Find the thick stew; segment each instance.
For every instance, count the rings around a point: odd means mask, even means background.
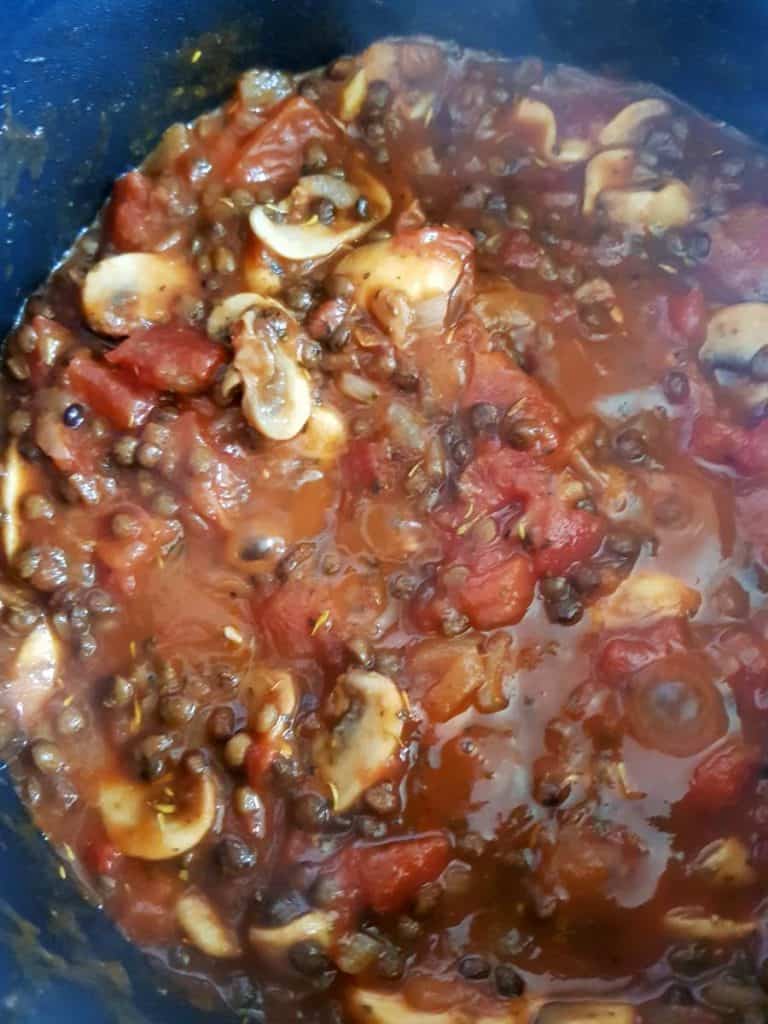
[[[222,109],[169,129],[144,165],[118,179],[103,213],[29,302],[5,349],[2,522],[0,743],[36,822],[128,936],[245,1020],[323,1024],[759,1024],[768,1012],[763,906],[768,864],[768,164],[761,149],[657,91],[530,61],[504,61],[422,40],[383,42],[314,74],[248,71]]]

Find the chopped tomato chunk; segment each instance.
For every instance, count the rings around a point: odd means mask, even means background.
[[[729,466],[746,476],[768,471],[768,419],[752,429],[747,429],[720,421],[710,417],[701,416],[695,422],[691,445],[693,452],[708,461]]]
[[[693,775],[685,800],[703,811],[714,813],[721,810],[734,802],[741,794],[755,774],[759,760],[757,751],[737,741],[732,741],[719,748],[703,760],[697,767]]]
[[[450,845],[443,833],[415,838],[410,838],[372,846],[354,848],[351,854],[364,902],[379,914],[395,913],[404,909],[413,899],[421,886],[436,880],[450,861]]]
[[[169,234],[172,226],[167,199],[160,187],[140,171],[131,171],[116,181],[106,215],[106,223],[112,243],[121,251],[153,251]]]
[[[143,425],[157,403],[157,392],[139,384],[124,370],[105,366],[86,354],[76,354],[67,369],[68,382],[74,393],[81,398],[98,414],[103,416],[120,429],[132,429]]]
[[[206,389],[217,369],[226,359],[224,349],[211,341],[201,332],[189,327],[159,325],[137,331],[105,356],[106,361],[113,365],[122,367],[134,374],[139,383],[155,389],[184,394],[193,394]]]
[[[516,554],[487,568],[481,567],[472,570],[457,596],[461,610],[465,613],[474,627],[486,630],[515,624],[523,617],[533,598],[535,575],[530,558],[523,554]]]
[[[294,96],[282,102],[272,113],[267,121],[246,138],[236,156],[234,165],[229,175],[230,184],[244,186],[268,181],[278,188],[289,188],[298,177],[303,163],[304,148],[311,142],[330,144],[338,137],[338,133],[331,121],[313,102],[300,96]]]

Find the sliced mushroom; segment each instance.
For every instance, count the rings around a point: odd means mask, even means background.
[[[614,223],[629,227],[656,231],[685,226],[694,216],[694,204],[692,192],[684,182],[674,179],[654,189],[636,188],[620,188],[603,190],[600,195],[600,203],[608,218]]]
[[[16,441],[12,441],[7,447],[3,475],[0,490],[0,499],[2,506],[2,541],[6,559],[10,562],[16,553],[20,543],[19,503],[28,486],[28,474],[27,465],[19,453]]]
[[[733,371],[716,369],[714,373],[715,379],[720,386],[727,389],[731,397],[736,400],[743,409],[747,410],[756,409],[764,402],[768,402],[768,381],[755,380],[742,374]]]
[[[101,259],[86,275],[82,292],[82,302],[85,315],[90,327],[96,332],[115,337],[122,337],[144,325],[167,322],[174,314],[178,300],[183,295],[196,294],[199,288],[198,278],[190,266],[167,255],[152,253],[126,253]]]
[[[749,373],[751,361],[758,351],[768,343],[768,303],[746,302],[721,308],[709,318],[706,339],[699,351],[699,358],[707,367],[744,373]]]
[[[275,927],[260,927],[252,926],[249,930],[249,941],[253,948],[265,959],[277,966],[285,966],[289,950],[300,943],[311,942],[323,949],[329,949],[333,937],[335,920],[330,914],[319,911],[312,911],[297,918],[287,924]]]
[[[346,709],[330,733],[318,735],[313,748],[315,765],[320,775],[333,791],[337,810],[343,811],[349,808],[363,792],[385,775],[400,745],[405,705],[401,692],[390,678],[375,672],[353,670],[340,677],[331,698],[331,704]]]
[[[277,304],[265,299],[269,304],[257,309],[250,307],[230,329],[235,353],[234,366],[243,379],[243,412],[249,423],[264,436],[273,440],[287,440],[296,436],[309,420],[312,406],[309,377],[299,365],[295,355],[297,327],[292,318],[283,316],[277,319],[268,315]]]
[[[605,190],[620,188],[630,184],[635,164],[635,153],[631,148],[621,147],[606,150],[595,155],[589,162],[586,168],[582,212],[586,215],[593,213],[596,207],[598,199]]]
[[[701,603],[700,594],[677,578],[668,574],[642,571],[630,576],[611,594],[600,599],[593,608],[593,616],[606,630],[633,625],[645,625],[663,618],[690,616],[695,614]]]
[[[198,844],[213,826],[216,813],[216,785],[208,774],[189,776],[183,802],[168,796],[166,790],[131,781],[115,778],[101,784],[98,797],[98,804],[104,826],[109,838],[124,854],[145,860],[158,861],[177,857]]]
[[[558,1002],[544,1005],[536,1017],[536,1024],[635,1024],[638,1018],[634,1007],[630,1004],[614,1002]]]
[[[709,915],[700,907],[681,907],[668,911],[665,915],[663,921],[665,931],[676,938],[697,941],[714,942],[718,943],[736,941],[747,937],[757,931],[757,923],[753,921],[738,921],[721,917],[714,914]]]
[[[234,958],[241,955],[241,949],[235,931],[223,923],[219,915],[206,897],[200,893],[193,890],[181,897],[176,904],[176,914],[178,922],[188,938],[200,951],[209,956],[222,959]]]
[[[331,175],[316,174],[302,177],[287,198],[275,206],[255,206],[250,215],[250,226],[256,236],[273,251],[284,258],[296,261],[318,259],[329,255],[343,245],[359,240],[387,216],[391,209],[391,199],[388,192],[379,181],[359,167],[346,181]],[[311,210],[313,200],[330,200],[336,210],[332,224],[323,224]],[[359,202],[364,199],[368,205],[364,220],[358,214]]]
[[[60,645],[47,621],[42,621],[24,639],[16,655],[14,664],[11,696],[18,712],[21,723],[27,728],[32,725],[54,689],[60,658]]]
[[[514,113],[514,123],[525,131],[533,135],[535,139],[535,148],[540,157],[550,162],[562,164],[575,163],[587,160],[593,148],[588,140],[575,138],[565,139],[558,143],[558,130],[555,114],[545,102],[524,97],[518,103]]]
[[[255,292],[241,292],[227,297],[212,310],[207,322],[207,330],[210,336],[217,340],[227,340],[231,328],[250,309],[278,311],[288,317],[291,316],[286,307],[276,300]]]
[[[349,122],[355,119],[362,109],[367,93],[368,81],[365,67],[361,67],[349,80],[342,91],[339,109],[339,115],[342,121]]]
[[[691,873],[718,886],[729,887],[749,886],[758,878],[750,863],[747,850],[743,843],[735,836],[716,840],[702,849],[691,864]]]
[[[634,102],[623,108],[601,131],[599,137],[599,144],[604,147],[612,147],[638,144],[642,140],[643,134],[646,130],[650,121],[665,116],[671,112],[671,107],[664,101],[654,97]]]
[[[427,1011],[408,1006],[403,995],[398,993],[387,993],[355,987],[348,990],[346,998],[346,1006],[352,1020],[361,1024],[528,1024],[539,1000],[517,999],[499,1007],[497,1012],[483,1013],[469,1002],[466,1011],[457,1006],[441,1011]],[[606,1018],[601,1024],[624,1024],[624,1020]]]
[[[327,405],[313,408],[305,429],[297,440],[302,456],[315,460],[324,465],[334,463],[347,443],[348,433],[344,417],[336,410]]]
[[[430,318],[434,320],[435,326],[442,326],[450,296],[463,271],[463,262],[459,253],[448,248],[424,247],[399,243],[396,237],[361,246],[342,259],[335,272],[351,280],[356,287],[355,298],[359,305],[372,311],[375,298],[385,289],[403,296],[414,307],[418,319],[419,309],[439,302],[440,310],[430,310]]]

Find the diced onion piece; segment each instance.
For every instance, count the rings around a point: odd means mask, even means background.
[[[523,97],[518,103],[514,115],[514,122],[525,130],[536,134],[537,142],[536,150],[541,157],[553,163],[575,163],[587,160],[593,148],[589,141],[580,139],[566,139],[558,144],[558,130],[555,115],[551,108],[544,102]]]
[[[24,639],[16,655],[13,672],[13,679],[10,693],[22,724],[27,728],[32,725],[53,691],[59,664],[60,646],[48,622],[41,622]]]
[[[403,294],[415,309],[421,304],[434,299],[441,299],[444,303],[441,316],[433,307],[430,311],[430,318],[442,325],[449,296],[458,281],[463,269],[461,257],[456,252],[437,251],[398,244],[397,239],[393,238],[363,245],[344,257],[336,268],[336,273],[352,280],[356,287],[356,300],[359,305],[367,308],[382,289],[391,289]]]
[[[706,340],[699,351],[699,358],[705,365],[719,369],[748,373],[752,358],[768,341],[768,303],[746,302],[721,308],[710,317],[707,328]]]
[[[269,319],[259,315],[266,308],[278,305],[266,299],[262,309],[249,308],[232,328],[232,338],[235,351],[234,366],[243,379],[243,412],[249,423],[264,436],[274,440],[287,440],[296,436],[309,420],[312,406],[309,377],[298,363],[288,344],[279,338],[269,325]],[[290,317],[288,337],[295,336],[297,327]]]
[[[336,810],[344,811],[354,804],[361,794],[385,774],[399,748],[403,727],[402,715],[405,705],[401,692],[390,678],[375,672],[353,670],[340,677],[336,685],[336,694],[348,709],[330,732],[318,735],[313,748],[314,762],[320,777],[334,790]]]
[[[210,337],[220,340],[227,338],[231,326],[237,321],[250,309],[267,310],[271,309],[278,310],[290,317],[288,310],[278,301],[255,292],[241,292],[228,297],[218,304],[212,311],[207,322],[207,330]]]
[[[601,131],[599,137],[599,144],[604,147],[611,147],[637,144],[641,141],[643,133],[647,126],[649,121],[670,114],[670,106],[664,101],[654,97],[634,102],[623,108]]]
[[[295,680],[291,673],[286,670],[259,666],[246,676],[240,691],[240,698],[248,709],[250,726],[254,732],[274,738],[279,738],[284,733],[294,714],[298,704],[298,695]],[[269,716],[269,726],[265,731],[259,723],[267,718],[263,714],[267,707],[272,709],[273,715]]]
[[[692,219],[694,212],[693,196],[688,186],[680,180],[673,180],[656,189],[609,188],[600,193],[600,203],[610,221],[624,226],[658,231],[684,226]]]
[[[465,1011],[459,1007],[437,1011],[422,1010],[408,1005],[402,994],[359,988],[351,988],[347,993],[346,1004],[351,1020],[358,1024],[528,1024],[533,1019],[532,1015],[539,1000],[533,1001],[527,998],[507,1002],[498,1008],[498,1012],[484,1013],[469,1005]],[[618,1019],[610,1024],[624,1024],[624,1020]]]
[[[663,618],[691,616],[697,612],[701,602],[700,594],[675,577],[667,574],[644,571],[633,574],[622,582],[613,593],[600,599],[593,607],[593,616],[606,629],[649,624]]]
[[[329,406],[320,406],[313,409],[304,432],[297,438],[297,443],[303,456],[325,465],[334,463],[346,444],[348,435],[345,420],[339,412]]]
[[[301,178],[289,197],[276,206],[280,214],[289,214],[294,205],[307,206],[310,198],[331,198],[336,208],[335,220],[330,224],[324,224],[312,215],[302,222],[294,223],[272,219],[264,206],[255,206],[250,215],[250,226],[256,236],[273,251],[284,258],[295,261],[318,259],[329,255],[343,245],[351,243],[361,238],[388,215],[391,209],[391,199],[388,192],[379,181],[362,169],[358,169],[347,182],[328,175],[313,175]],[[368,201],[368,217],[362,221],[355,213],[355,205],[362,196]]]
[[[346,371],[341,374],[338,387],[346,396],[355,401],[366,404],[374,401],[378,398],[379,390],[377,386],[370,380],[358,374]]]
[[[284,925],[264,928],[253,926],[249,929],[249,941],[253,948],[265,959],[277,966],[286,966],[287,955],[292,947],[299,943],[311,942],[323,949],[328,949],[333,938],[334,920],[330,914],[319,911],[312,911]]]
[[[189,783],[193,790],[183,805],[168,813],[158,809],[152,802],[157,791],[147,785],[122,779],[111,779],[102,783],[99,793],[98,804],[105,830],[111,841],[126,855],[150,861],[159,861],[177,857],[196,846],[213,826],[216,812],[216,786],[208,775],[190,776]],[[163,796],[161,799],[165,808],[171,799]]]
[[[90,327],[96,332],[115,337],[122,337],[143,326],[166,322],[172,317],[180,297],[187,294],[196,294],[200,288],[197,276],[190,266],[167,255],[152,253],[125,253],[101,259],[87,274],[83,285],[82,298],[83,310]]]
[[[594,212],[598,199],[605,190],[621,188],[630,184],[635,164],[635,152],[630,148],[622,147],[606,150],[595,155],[589,162],[586,168],[582,209],[583,214],[588,215]]]
[[[28,474],[27,465],[19,453],[16,440],[10,442],[6,451],[4,470],[0,490],[0,498],[2,509],[2,539],[4,552],[7,560],[11,561],[18,550],[20,539],[19,503],[28,486]]]
[[[702,849],[691,864],[691,873],[718,886],[729,887],[749,886],[757,880],[756,872],[750,864],[747,850],[742,841],[736,837],[730,837],[716,840]]]
[[[366,97],[368,82],[365,67],[360,67],[345,85],[341,95],[339,114],[342,121],[349,122],[355,119],[361,111]]]
[[[663,924],[665,932],[673,937],[694,941],[717,942],[715,943],[738,941],[754,933],[757,929],[756,921],[738,921],[721,917],[715,914],[708,914],[700,907],[680,907],[669,911],[664,915]]]
[[[235,932],[224,924],[207,898],[200,893],[193,890],[181,897],[176,904],[176,914],[178,922],[189,940],[204,954],[219,959],[235,958],[242,953]]]

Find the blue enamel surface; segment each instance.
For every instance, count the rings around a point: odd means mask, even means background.
[[[113,178],[141,155],[169,121],[192,117],[218,96],[235,70],[260,63],[293,68],[311,67],[387,33],[425,32],[456,39],[468,45],[516,54],[530,53],[658,82],[709,112],[768,139],[768,65],[764,53],[768,16],[767,0],[436,0],[262,0],[0,0],[0,337],[12,320],[22,296],[40,282],[78,229],[93,217]],[[191,1024],[210,1019],[161,994],[157,978],[96,911],[85,906],[51,860],[43,842],[9,825],[24,818],[6,778],[0,773],[0,1024],[109,1024]],[[87,980],[94,961],[105,959],[125,962],[133,993],[104,999]],[[44,955],[17,957],[7,937],[28,934],[30,923],[40,928]],[[20,147],[32,158],[18,165]],[[201,48],[202,57],[192,65],[190,55]],[[124,1016],[131,1006],[139,1016]],[[113,1009],[122,1002],[122,1017]]]

